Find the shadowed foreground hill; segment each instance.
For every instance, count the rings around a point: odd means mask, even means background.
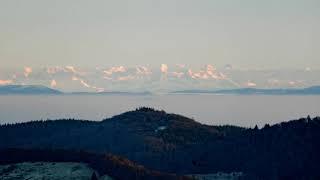
[[[141,108],[134,111],[128,112],[100,122],[72,120],[40,121],[0,126],[0,148],[29,148],[70,149],[83,150],[98,153],[108,152],[125,157],[148,168],[172,173],[185,174],[203,174],[221,172],[243,172],[247,179],[251,178],[270,179],[313,179],[320,178],[319,154],[320,150],[320,118],[307,118],[278,124],[271,126],[267,125],[261,129],[249,129],[232,126],[211,126],[203,125],[191,119],[179,115],[169,114],[149,108]]]
[[[21,163],[0,165],[0,179],[3,180],[99,180],[114,180],[107,175],[99,176],[97,172],[86,164],[82,163],[70,162],[23,162]]]
[[[95,154],[82,151],[61,150],[29,149],[5,149],[0,151],[0,165],[13,164],[24,162],[71,162],[84,163],[96,171],[97,171],[100,176],[110,176],[116,180],[160,180],[164,179],[169,180],[187,180],[191,178],[155,171],[149,170],[146,168],[121,157],[109,154],[101,155],[103,154]],[[0,178],[6,173],[0,171]]]

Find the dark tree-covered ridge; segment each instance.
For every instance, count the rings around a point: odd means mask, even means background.
[[[38,121],[0,126],[0,148],[39,148],[81,150],[97,153],[109,152],[129,159],[148,168],[166,172],[182,174],[194,174],[224,172],[242,172],[246,175],[262,179],[314,179],[320,177],[319,155],[320,149],[320,118],[304,118],[272,125],[267,125],[262,128],[244,128],[233,126],[210,126],[201,124],[187,117],[143,107],[133,111],[127,112],[99,122],[74,120],[60,120]]]

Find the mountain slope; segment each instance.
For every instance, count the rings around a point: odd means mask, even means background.
[[[125,157],[149,168],[161,171],[183,174],[195,174],[223,172],[243,172],[248,175],[271,178],[276,177],[304,177],[306,171],[311,177],[320,176],[320,170],[317,164],[320,159],[318,152],[320,151],[320,118],[309,118],[278,124],[271,126],[267,125],[261,129],[249,129],[232,126],[211,126],[203,125],[191,119],[175,114],[169,114],[149,108],[141,108],[134,111],[128,112],[100,122],[70,120],[42,121],[0,126],[0,148],[14,147],[19,148],[51,148],[84,150],[101,153],[108,152]]]
[[[33,148],[46,147],[51,147],[69,149],[80,149],[98,152],[111,152],[115,154],[121,155],[146,166],[157,170],[174,172],[185,168],[185,162],[180,161],[180,155],[170,157],[167,152],[176,153],[181,152],[181,156],[187,155],[184,152],[186,146],[192,146],[198,143],[206,143],[217,139],[225,133],[223,129],[202,125],[195,121],[182,116],[167,113],[146,108],[143,108],[136,111],[131,111],[101,122],[66,120],[32,122],[13,125],[2,126],[0,129],[0,142],[1,140],[0,148],[13,147]],[[171,163],[175,165],[175,169],[165,165]],[[240,132],[243,128],[235,128]]]
[[[86,164],[78,163],[68,163],[64,162],[60,163],[54,162],[38,162],[34,163],[21,163],[6,165],[0,165],[0,177],[2,180],[25,179],[42,179],[59,180],[63,179],[64,180],[75,180],[73,179],[82,180],[87,180],[91,179],[94,170],[86,166]],[[112,178],[106,176],[101,178],[101,180],[112,180]]]
[[[17,164],[22,163],[26,163],[28,164],[37,162],[39,167],[37,167],[43,169],[47,165],[55,165],[63,163],[80,163],[86,166],[87,171],[85,174],[78,172],[86,176],[91,175],[97,177],[100,179],[110,179],[109,176],[113,179],[126,180],[160,180],[164,179],[171,180],[187,180],[192,178],[150,170],[142,166],[132,162],[124,158],[110,154],[97,154],[74,150],[41,149],[0,149],[0,164],[8,167],[1,170],[1,166],[0,167],[0,179],[7,178],[9,173],[13,171],[13,175],[17,173]],[[39,179],[39,176],[48,176],[40,179],[65,179],[68,177],[61,178],[61,174],[69,168],[64,166],[64,171],[60,169],[58,174],[42,174],[45,172],[38,172],[37,170],[27,167],[28,171],[21,175],[27,176],[31,179]],[[79,168],[71,168],[71,172],[64,174],[73,179],[80,179],[78,178],[69,176],[74,175]],[[58,170],[50,169],[51,173]],[[57,166],[61,169],[61,164]],[[23,179],[20,176],[19,179]],[[90,178],[95,179],[97,178]]]

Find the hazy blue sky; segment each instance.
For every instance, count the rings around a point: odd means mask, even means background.
[[[42,0],[0,0],[0,67],[70,65],[87,67],[119,65],[132,66],[140,64],[154,66],[158,66],[163,63],[169,64],[180,63],[191,65],[213,64],[219,66],[227,64],[243,68],[320,68],[320,0],[182,0]]]

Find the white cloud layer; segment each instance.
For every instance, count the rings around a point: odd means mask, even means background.
[[[25,77],[29,77],[29,76],[33,71],[31,67],[24,67],[24,75]]]
[[[111,91],[115,90],[122,91],[153,91],[164,90],[171,91],[189,89],[221,89],[249,87],[262,88],[283,88],[306,87],[316,85],[320,85],[320,71],[302,68],[300,71],[266,70],[231,69],[223,67],[219,68],[211,64],[206,65],[201,68],[184,65],[176,65],[160,64],[160,66],[154,68],[142,65],[133,66],[131,67],[119,66],[92,68],[82,68],[74,66],[56,66],[41,68],[24,67],[21,73],[21,68],[10,70],[0,70],[0,85],[19,84],[32,84],[47,85],[53,88],[57,88],[67,91],[96,91],[100,92],[108,90]]]
[[[13,81],[11,80],[1,80],[0,78],[0,85],[8,85],[13,83]]]

